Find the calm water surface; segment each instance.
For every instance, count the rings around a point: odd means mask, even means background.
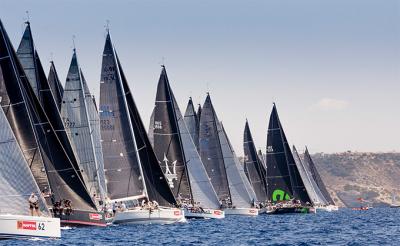
[[[400,245],[400,209],[372,209],[368,211],[354,211],[346,209],[331,213],[321,212],[313,214],[279,215],[261,215],[255,218],[235,216],[231,216],[221,220],[191,220],[187,223],[171,225],[136,225],[112,226],[105,228],[75,228],[62,230],[62,240],[14,240],[0,241],[0,244],[9,245],[133,245],[303,245]]]

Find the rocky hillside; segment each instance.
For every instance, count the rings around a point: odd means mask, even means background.
[[[349,152],[331,154],[319,153],[312,155],[313,159],[331,194],[334,199],[339,205],[352,207],[356,206],[360,206],[359,198],[361,198],[373,206],[388,206],[392,201],[392,194],[399,198],[398,202],[400,205],[400,153],[371,153]]]

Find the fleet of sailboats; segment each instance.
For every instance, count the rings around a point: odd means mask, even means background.
[[[302,160],[295,147],[291,150],[274,104],[269,121],[265,159],[261,150],[256,150],[249,124],[246,120],[243,138],[244,159],[241,163],[217,114],[209,93],[203,105],[196,109],[190,97],[183,116],[174,95],[164,64],[162,67],[149,128],[144,125],[119,59],[108,29],[102,57],[99,107],[90,91],[78,61],[75,46],[64,88],[61,83],[52,60],[47,78],[35,46],[30,23],[26,21],[26,27],[16,53],[0,20],[0,197],[0,237],[60,237],[60,225],[87,226],[106,226],[110,224],[166,224],[186,221],[185,218],[210,219],[220,219],[230,215],[256,216],[263,213],[271,214],[288,213],[309,213],[319,210],[332,211],[337,209],[307,149]],[[40,214],[32,216],[26,206],[30,194],[37,194]],[[16,222],[17,227],[9,225]]]

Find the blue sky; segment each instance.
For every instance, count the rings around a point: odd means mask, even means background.
[[[241,155],[244,123],[247,117],[257,146],[265,150],[267,124],[272,102],[276,102],[281,119],[289,141],[301,150],[307,144],[311,152],[366,151],[400,151],[400,0],[333,0],[217,1],[102,1],[77,0],[65,1],[1,0],[0,16],[16,48],[22,35],[27,9],[29,13],[36,46],[44,65],[53,57],[60,77],[64,82],[72,53],[72,38],[74,34],[79,61],[92,92],[98,95],[102,51],[105,39],[105,22],[109,19],[112,37],[145,123],[147,124],[154,102],[157,82],[163,57],[174,93],[184,112],[189,95],[193,97],[195,103],[203,103],[207,91],[210,91],[214,105],[237,152]]]

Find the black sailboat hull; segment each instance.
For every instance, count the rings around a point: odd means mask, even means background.
[[[59,218],[62,226],[96,226],[103,227],[107,226],[108,223],[111,223],[112,218],[107,218],[105,213],[103,212],[85,211],[79,210],[75,210],[70,214],[66,214],[65,212],[60,214],[60,213],[55,214],[53,210],[52,209],[52,213],[54,217]]]
[[[269,211],[267,211],[267,214],[292,214],[297,213],[304,214],[311,213],[315,213],[315,212],[314,208],[306,207],[283,207],[279,208],[274,208],[273,210]]]

